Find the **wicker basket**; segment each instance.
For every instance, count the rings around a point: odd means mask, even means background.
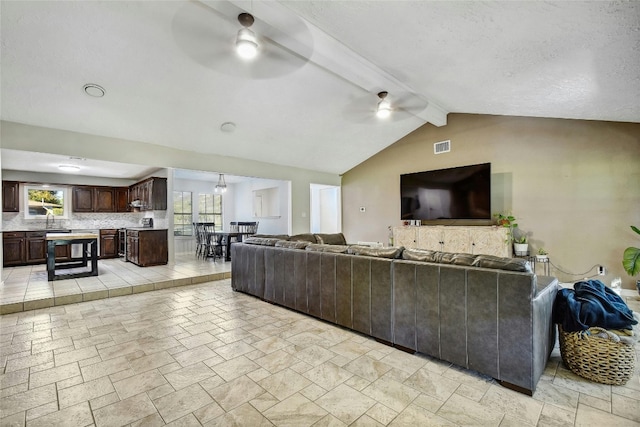
[[[558,324],[561,356],[564,363],[572,372],[587,379],[600,383],[614,385],[623,385],[633,376],[635,365],[635,351],[634,346],[621,341],[619,336],[605,329],[598,327],[593,327],[588,330],[573,332],[565,332]],[[606,338],[601,336],[605,334]]]

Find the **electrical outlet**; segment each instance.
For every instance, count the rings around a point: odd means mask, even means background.
[[[605,275],[606,271],[605,267],[601,265],[599,265],[598,268],[598,275],[603,276]]]

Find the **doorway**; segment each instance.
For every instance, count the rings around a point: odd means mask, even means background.
[[[310,202],[311,206],[310,211],[310,231],[313,233],[336,233],[341,232],[341,190],[339,186],[316,184],[310,184]]]

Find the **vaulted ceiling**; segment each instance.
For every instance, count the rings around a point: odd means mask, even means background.
[[[445,125],[448,112],[614,121],[640,122],[640,2],[341,1],[5,1],[1,1],[1,115],[2,120],[152,143],[202,153],[211,153],[341,174],[424,124]],[[233,51],[236,34],[241,27],[236,18],[243,10],[252,13],[256,22],[251,28],[260,39],[260,53],[252,62],[243,62]],[[380,91],[387,91],[395,112],[386,120],[377,119],[374,114]],[[107,92],[101,99],[88,96],[82,88],[88,82],[102,86]]]

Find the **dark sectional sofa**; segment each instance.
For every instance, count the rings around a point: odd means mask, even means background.
[[[232,245],[232,288],[268,301],[371,336],[383,342],[410,351],[420,352],[493,377],[505,386],[532,395],[555,342],[555,328],[552,322],[552,307],[559,285],[555,278],[532,274],[525,260],[481,255],[455,254],[415,249],[391,248],[372,248],[346,244],[342,235],[307,235],[293,236],[257,236]]]

